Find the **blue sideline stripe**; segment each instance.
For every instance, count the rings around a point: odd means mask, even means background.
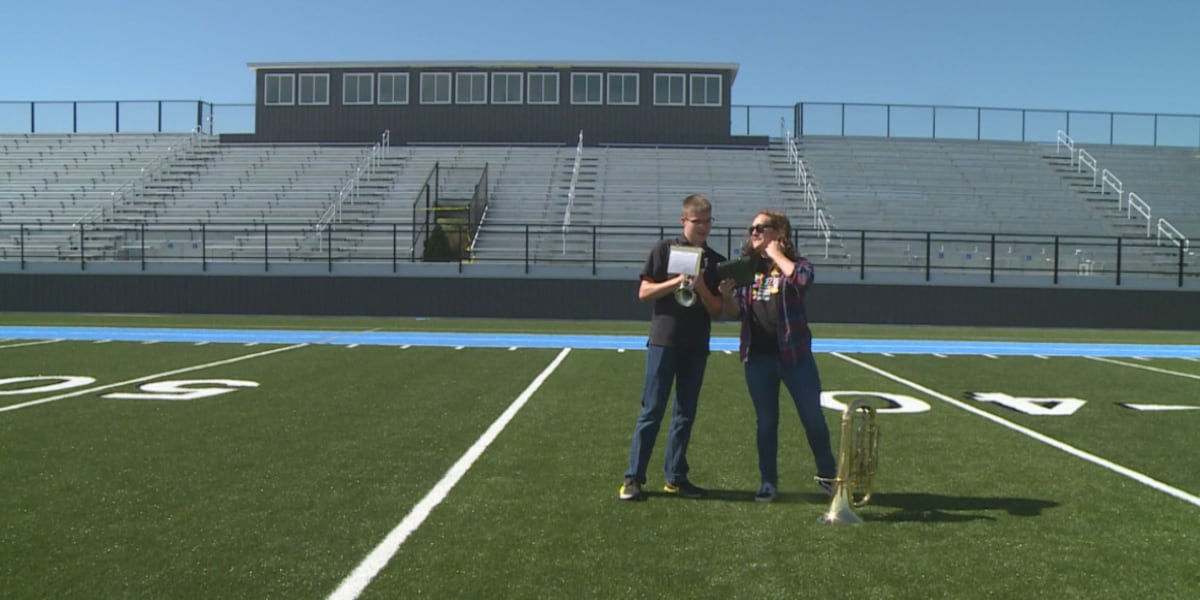
[[[59,339],[81,341],[107,340],[137,342],[153,341],[191,343],[330,344],[345,345],[467,347],[490,348],[555,348],[640,350],[645,348],[646,338],[642,336],[447,333],[429,332],[375,332],[151,328],[35,327],[0,327],[0,338],[31,340]],[[813,345],[816,352],[970,355],[1020,355],[1173,358],[1200,358],[1200,345],[1178,345],[1046,343],[913,340],[815,339]],[[738,351],[738,339],[730,337],[715,337],[711,345],[714,351]]]

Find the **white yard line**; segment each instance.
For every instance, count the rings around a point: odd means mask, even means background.
[[[93,393],[109,389],[208,368],[220,366],[269,355],[304,347],[309,344],[297,344],[261,352],[173,370],[110,384],[79,390],[69,393],[13,405],[0,407],[0,412],[11,411]]]
[[[56,343],[64,341],[63,339],[54,339],[50,340],[44,340],[29,342],[12,344],[0,346],[0,349],[14,348],[32,346],[46,344]]]
[[[1180,372],[1144,365],[1134,364],[1108,358],[1100,357],[1083,357],[1092,360],[1106,363],[1124,366],[1164,374],[1200,380],[1200,375]]]
[[[487,448],[497,437],[570,352],[570,348],[564,348],[559,354],[510,405],[425,496],[383,540],[372,551],[329,597],[332,600],[343,600],[356,599],[396,553],[404,542],[445,498]]]
[[[1067,453],[1134,480],[1156,490],[1170,495],[1200,508],[1200,497],[1194,495],[1138,472],[1050,437],[1041,433],[1010,421],[909,380],[859,360],[834,352],[832,355],[880,375],[886,378],[943,401],[963,410],[982,417]]]

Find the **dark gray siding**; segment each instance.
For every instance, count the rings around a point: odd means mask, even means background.
[[[636,281],[585,279],[489,279],[487,299],[479,298],[477,278],[391,277],[49,274],[0,274],[0,311],[321,315],[641,320],[649,317],[650,306],[636,301]],[[856,284],[827,283],[815,287],[809,297],[809,315],[814,323],[843,323],[1200,330],[1200,291],[1143,290]]]

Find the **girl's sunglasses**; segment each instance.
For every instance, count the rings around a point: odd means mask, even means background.
[[[768,224],[756,224],[748,227],[748,233],[751,234],[757,233],[761,234],[766,230],[776,228],[772,225]]]

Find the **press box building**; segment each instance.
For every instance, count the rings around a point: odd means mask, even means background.
[[[730,136],[730,92],[739,67],[731,63],[641,62],[443,62],[311,62],[249,63],[256,80],[255,133],[244,136],[222,136],[246,141],[344,143],[377,141],[382,132],[388,130],[392,143],[450,143],[575,144],[582,130],[585,144],[762,145],[766,139]]]

